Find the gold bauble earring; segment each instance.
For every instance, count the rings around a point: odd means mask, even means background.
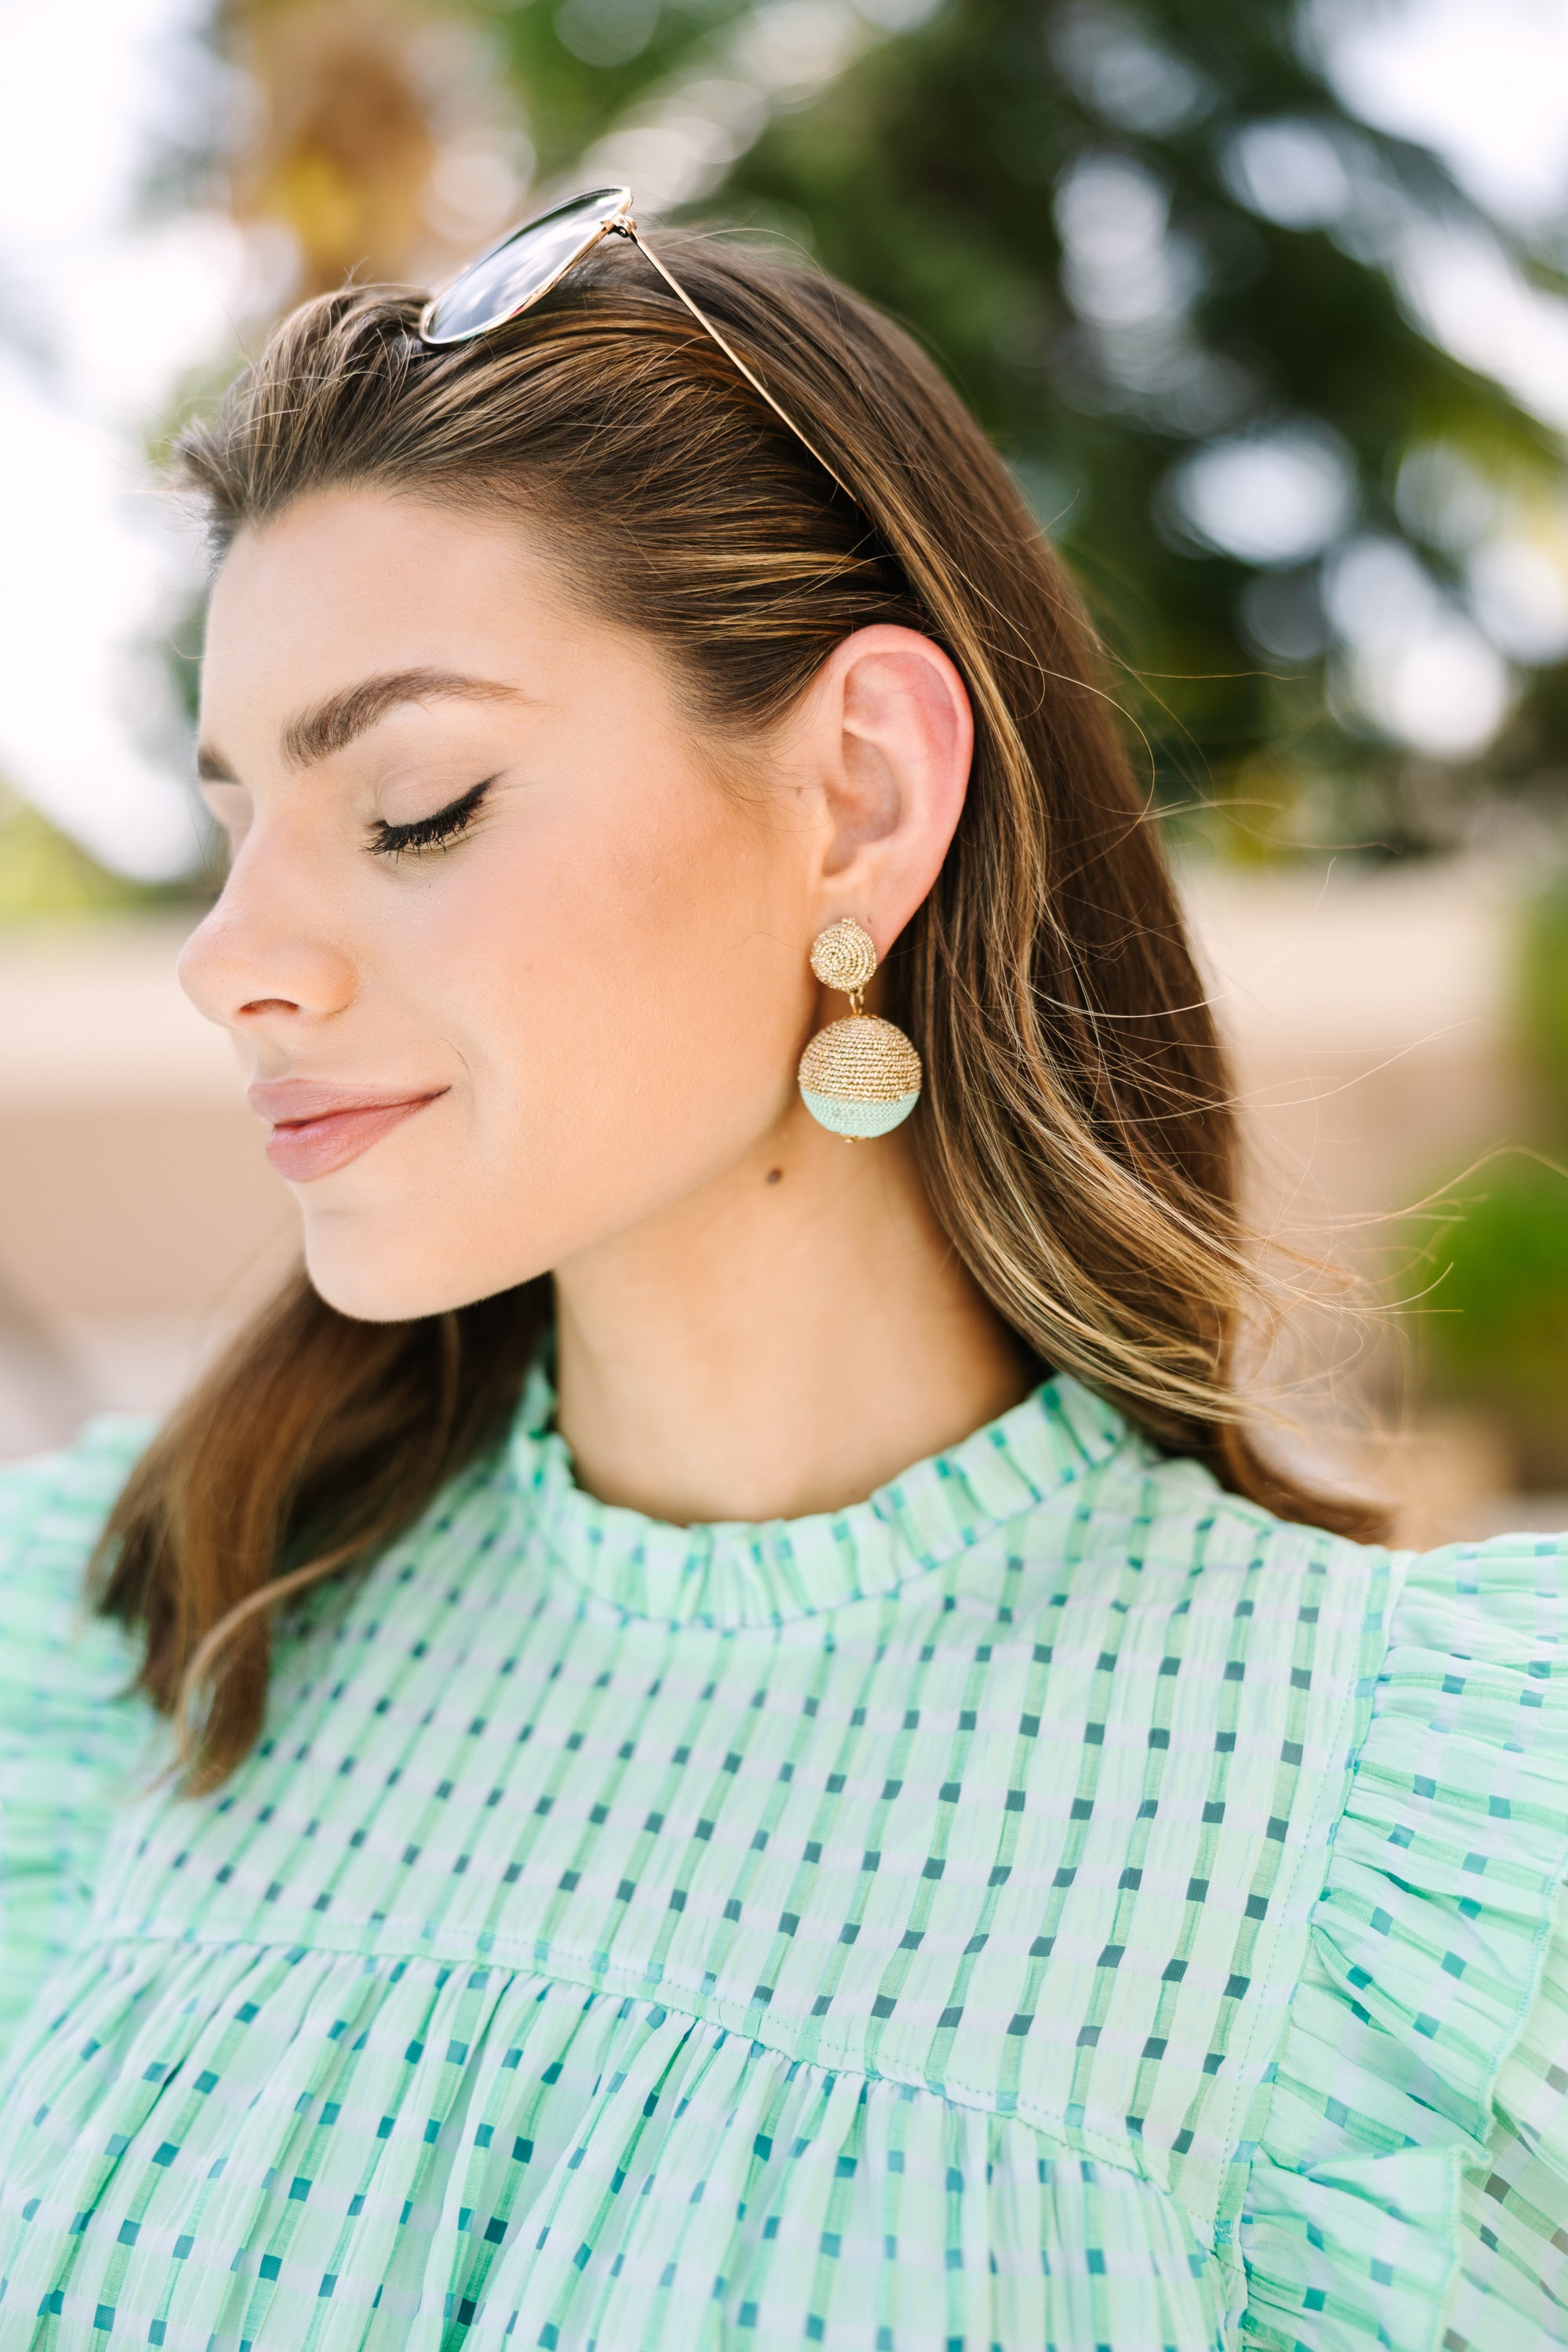
[[[819,1124],[849,1140],[888,1134],[910,1115],[922,1088],[921,1060],[909,1038],[894,1024],[862,1012],[862,992],[877,969],[878,958],[869,934],[851,918],[834,922],[816,937],[810,952],[811,969],[824,985],[849,996],[851,1015],[830,1024],[808,1043],[798,1067],[798,1084],[805,1105]]]

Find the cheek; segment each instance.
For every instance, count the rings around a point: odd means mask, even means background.
[[[809,998],[795,937],[801,921],[791,867],[758,824],[704,784],[696,793],[652,793],[622,822],[596,833],[579,827],[552,851],[536,840],[475,882],[469,923],[453,925],[448,949],[471,1013],[463,1046],[476,1074],[532,1124],[602,1134],[618,1125],[647,1141],[671,1123],[721,1126],[724,1103],[755,1108],[760,1091],[771,1096]]]
[[[804,956],[805,862],[758,813],[734,807],[706,780],[688,791],[649,791],[611,824],[563,821],[558,840],[545,811],[495,826],[402,902],[381,982],[404,1020],[439,1040],[457,1078],[449,1112],[406,1132],[406,1157],[390,1149],[364,1198],[379,1234],[323,1221],[311,1262],[323,1288],[345,1289],[348,1255],[374,1244],[379,1286],[395,1259],[419,1300],[375,1311],[427,1311],[523,1279],[681,1196],[761,1139],[794,1099],[794,1072],[814,997]]]

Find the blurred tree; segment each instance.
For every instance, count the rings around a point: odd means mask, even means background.
[[[195,886],[178,879],[162,885],[139,884],[111,871],[0,781],[0,929],[36,920],[134,911],[183,903]],[[0,1298],[0,1323],[5,1319],[5,1301]]]
[[[243,73],[256,101],[228,157],[228,201],[238,220],[281,226],[293,243],[289,300],[336,288],[348,278],[382,281],[438,277],[513,215],[531,165],[511,93],[493,88],[495,57],[475,9],[458,0],[225,0],[216,25],[220,47]]]
[[[1561,442],[1494,383],[1446,353],[1413,320],[1409,286],[1415,242],[1434,227],[1488,240],[1499,259],[1558,289],[1551,264],[1481,218],[1433,154],[1350,118],[1335,97],[1307,14],[1281,0],[1073,0],[1041,9],[1018,0],[477,0],[506,50],[546,177],[658,180],[696,211],[784,234],[909,323],[943,362],[1014,462],[1036,509],[1086,576],[1153,746],[1161,783],[1295,810],[1286,827],[1405,844],[1458,829],[1484,776],[1568,805],[1568,568]]]
[[[1421,1318],[1437,1387],[1451,1396],[1491,1412],[1516,1448],[1523,1484],[1544,1489],[1568,1486],[1568,877],[1559,877],[1523,908],[1515,979],[1514,1026],[1520,1057],[1533,1086],[1540,1124],[1537,1147],[1491,1159],[1450,1202],[1451,1223],[1424,1251],[1436,1274]]]
[[[299,247],[298,295],[335,289],[350,272],[382,279],[401,276],[423,226],[419,202],[433,162],[434,140],[408,53],[410,16],[365,0],[248,0],[233,11],[234,51],[266,99],[259,137],[237,161],[232,198],[238,218],[279,220],[291,229]]]

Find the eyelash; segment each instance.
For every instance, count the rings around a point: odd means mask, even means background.
[[[395,857],[404,854],[447,846],[468,830],[497,777],[492,775],[481,781],[462,796],[429,815],[405,824],[391,824],[380,819],[372,826],[369,847],[373,855]]]

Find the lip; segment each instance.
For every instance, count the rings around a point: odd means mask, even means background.
[[[318,1080],[282,1079],[256,1082],[247,1092],[251,1108],[272,1127],[265,1150],[271,1167],[289,1182],[309,1182],[348,1165],[409,1118],[441,1097],[447,1087],[411,1092],[343,1086]]]

